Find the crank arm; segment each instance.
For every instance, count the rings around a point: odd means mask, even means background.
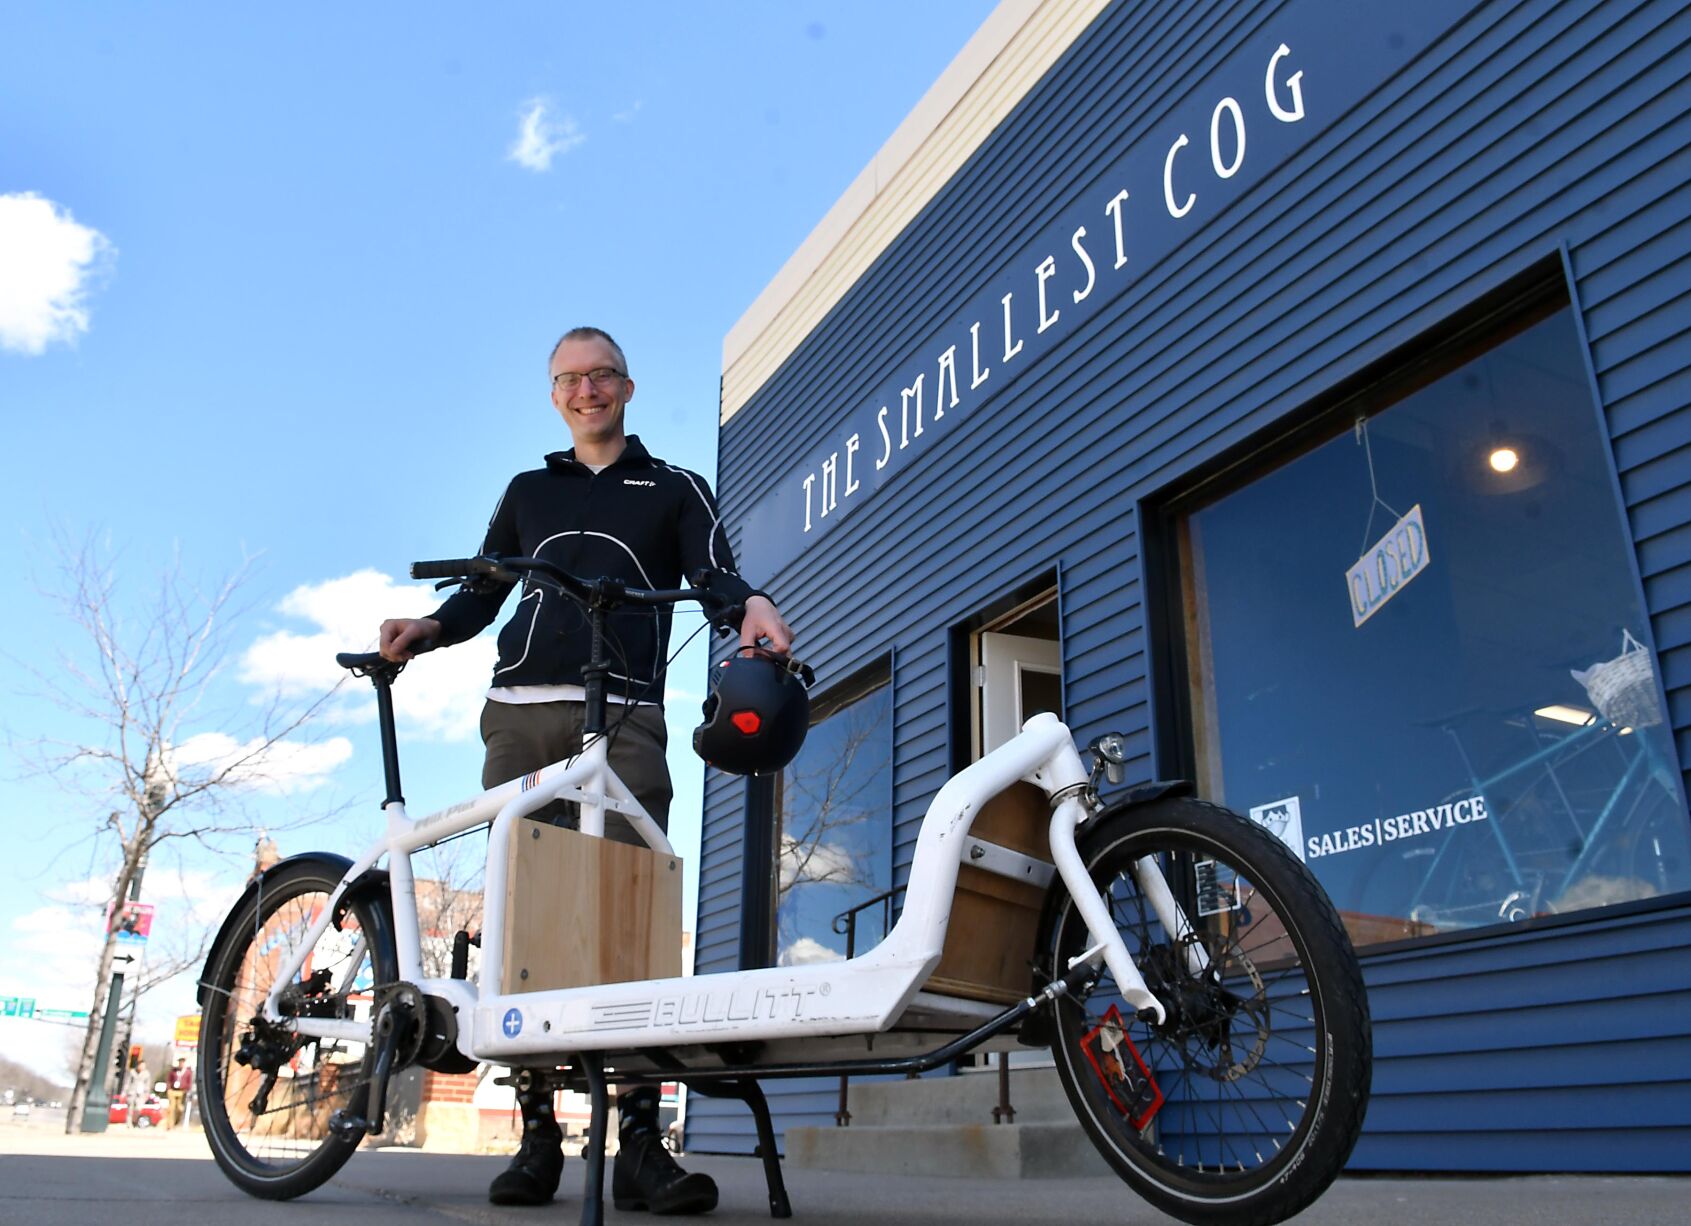
[[[380,1134],[384,1127],[386,1094],[397,1053],[400,1034],[396,1008],[391,1004],[383,1007],[375,1022],[375,1043],[366,1056],[365,1065],[370,1092],[366,1116],[355,1115],[343,1108],[332,1112],[328,1125],[331,1132],[344,1140],[356,1141],[364,1136]]]

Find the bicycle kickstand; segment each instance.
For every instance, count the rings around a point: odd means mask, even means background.
[[[588,1084],[591,1108],[588,1136],[582,1155],[586,1168],[580,1226],[604,1226],[604,1175],[607,1122],[609,1103],[602,1059],[595,1053],[582,1053],[575,1060],[583,1072]]]
[[[691,1091],[706,1097],[738,1098],[752,1111],[758,1138],[758,1150],[765,1174],[771,1217],[777,1219],[789,1219],[793,1214],[785,1186],[772,1123],[766,1099],[757,1080],[752,1077],[741,1080],[686,1082]]]

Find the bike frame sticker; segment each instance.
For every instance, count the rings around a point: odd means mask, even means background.
[[[507,1010],[502,1021],[502,1030],[506,1037],[514,1038],[520,1035],[523,1025],[523,1017],[521,1011],[514,1007]]]
[[[1099,1025],[1082,1038],[1080,1046],[1112,1102],[1136,1131],[1144,1131],[1164,1103],[1165,1097],[1156,1080],[1128,1035],[1119,1008],[1113,1004]],[[1124,1050],[1131,1059],[1131,1064],[1123,1055]]]

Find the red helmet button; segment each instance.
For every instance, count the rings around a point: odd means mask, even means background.
[[[733,712],[730,717],[731,723],[742,733],[749,736],[757,733],[761,727],[761,719],[756,711],[750,709]]]

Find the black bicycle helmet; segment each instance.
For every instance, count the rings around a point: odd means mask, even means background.
[[[693,749],[708,764],[731,774],[753,775],[779,771],[798,754],[809,728],[809,704],[806,687],[814,681],[810,668],[762,648],[751,648],[724,661],[711,670],[711,691],[702,705],[703,722],[693,732]]]

